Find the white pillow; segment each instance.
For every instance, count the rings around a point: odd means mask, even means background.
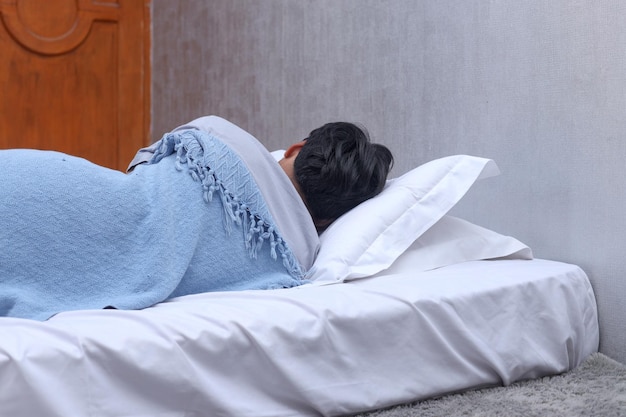
[[[308,279],[318,282],[342,282],[346,280],[371,276],[389,267],[411,244],[449,211],[465,194],[477,179],[498,175],[499,170],[495,162],[489,159],[465,155],[455,155],[434,160],[422,165],[395,179],[389,180],[381,194],[364,202],[339,218],[320,236],[321,246],[315,262],[307,274]]]
[[[533,259],[532,251],[529,247],[513,237],[502,235],[459,218],[446,215],[418,238],[394,261],[390,267],[374,275],[378,276],[407,273],[412,274],[418,271],[426,271],[466,261],[501,259]]]

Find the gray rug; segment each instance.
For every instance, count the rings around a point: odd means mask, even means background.
[[[358,414],[354,417],[474,416],[479,417],[504,416],[508,417],[551,416],[594,416],[609,417],[626,416],[626,366],[599,353],[592,355],[577,368],[565,374],[516,383],[506,387],[497,387],[466,392],[367,413]]]

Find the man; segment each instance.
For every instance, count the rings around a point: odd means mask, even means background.
[[[306,271],[313,263],[319,244],[317,233],[346,211],[381,191],[392,162],[391,154],[384,146],[371,144],[362,130],[348,123],[332,123],[313,131],[309,138],[290,147],[279,162],[251,135],[223,119],[209,115],[173,130],[152,146],[139,151],[126,174],[101,167],[84,160],[55,152],[11,150],[0,153],[0,315],[44,320],[61,311],[96,308],[140,309],[177,296],[210,291],[287,288],[303,284]]]

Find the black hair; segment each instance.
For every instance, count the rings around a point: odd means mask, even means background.
[[[312,131],[294,161],[294,170],[296,179],[308,208],[314,221],[333,221],[362,202],[380,193],[384,186],[393,162],[393,156],[389,149],[383,145],[370,142],[367,132],[352,123],[334,121]]]

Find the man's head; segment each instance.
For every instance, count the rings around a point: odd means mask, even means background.
[[[301,143],[293,165],[295,179],[300,192],[318,229],[323,229],[340,216],[362,202],[380,193],[384,186],[393,162],[393,157],[390,151],[383,145],[372,143],[364,130],[351,123],[343,122],[336,122],[327,124],[312,131],[307,139]]]

